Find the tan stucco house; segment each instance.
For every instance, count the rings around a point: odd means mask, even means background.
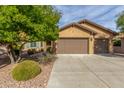
[[[89,54],[106,53],[113,53],[113,45],[112,40],[113,38],[117,33],[109,29],[95,23],[85,19],[86,20],[82,20],[76,23],[72,23],[64,26],[60,28],[59,37],[59,38],[56,42],[56,53],[59,54]],[[48,44],[45,42],[33,42],[31,43],[27,43],[24,48],[24,50],[26,50],[32,48],[40,49],[43,48],[44,50],[48,49],[46,48],[53,45]]]
[[[57,40],[57,54],[86,54],[103,53],[113,53],[113,47],[112,40],[113,38],[117,33],[109,29],[95,23],[85,19],[86,20],[82,20],[76,23],[72,23],[64,26],[65,27],[60,28],[59,36],[59,40]]]
[[[64,26],[60,28],[59,37],[59,38],[56,42],[56,44],[51,42],[34,42],[25,44],[23,51],[33,48],[38,49],[36,50],[42,49],[46,50],[48,47],[56,45],[56,53],[59,54],[87,54],[108,53],[112,53],[114,52],[113,48],[113,44],[112,41],[114,36],[118,34],[117,33],[105,27],[95,23],[85,19],[78,22],[69,24]]]

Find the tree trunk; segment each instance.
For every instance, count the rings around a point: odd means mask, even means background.
[[[54,41],[53,40],[52,45],[53,53],[56,54],[56,42]]]
[[[10,59],[11,63],[15,63],[16,61],[16,57],[14,53],[14,51],[11,45],[8,45],[7,48],[7,52],[8,56]]]
[[[23,44],[22,42],[22,46],[21,44],[19,51],[19,54],[16,60],[16,64],[17,63],[22,59],[21,56],[23,46],[27,43],[25,42]]]
[[[15,62],[16,63],[20,63],[18,62],[22,59],[21,58],[19,55],[18,57]]]
[[[11,44],[7,46],[7,52],[8,56],[10,59],[11,63],[18,63],[21,59],[21,52],[23,47],[25,43],[23,43],[20,48],[19,51],[19,55],[16,55],[14,50]]]
[[[14,64],[15,63],[15,59],[12,53],[10,51],[8,54],[9,59],[10,57],[11,64]]]

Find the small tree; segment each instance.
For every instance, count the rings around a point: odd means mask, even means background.
[[[117,27],[120,31],[120,32],[124,33],[124,10],[123,12],[119,14],[116,22],[117,26]]]
[[[60,14],[54,7],[50,6],[0,6],[0,44],[6,48],[7,54],[9,57],[12,63],[18,62],[21,58],[20,56],[21,52],[21,51],[23,47],[26,42],[44,41],[50,40],[53,41],[57,39],[58,37],[58,32],[59,30],[57,24],[60,18]],[[15,48],[19,50],[19,54],[15,53]]]
[[[119,39],[114,39],[113,42],[113,46],[121,46],[121,40]]]

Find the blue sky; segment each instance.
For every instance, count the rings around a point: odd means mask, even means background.
[[[105,6],[101,5],[81,5],[83,6],[77,5],[57,5],[59,6],[55,6],[62,14],[62,16],[60,20],[59,25],[60,27],[72,22],[76,22],[83,19],[88,19],[92,21],[102,25],[106,27],[115,31],[119,31],[116,28],[116,22],[115,22],[119,13],[122,13],[120,12],[124,11],[124,6],[114,5],[108,5],[110,6],[106,5]]]

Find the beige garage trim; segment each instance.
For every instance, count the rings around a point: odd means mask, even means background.
[[[60,54],[88,54],[89,52],[89,46],[88,42],[89,44],[89,39],[87,38],[61,38],[58,40],[57,49],[57,53]]]

